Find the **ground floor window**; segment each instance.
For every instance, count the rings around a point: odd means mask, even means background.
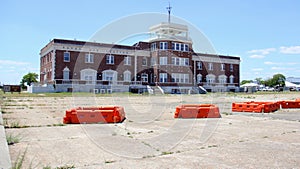
[[[219,83],[224,84],[227,82],[227,76],[225,75],[220,75],[218,81],[219,79]]]
[[[87,82],[87,83],[92,84],[94,84],[96,80],[97,72],[96,70],[90,69],[84,69],[80,71],[80,80],[88,81]]]
[[[172,75],[172,82],[181,83],[189,83],[189,74],[174,73],[172,73],[171,77]]]
[[[142,74],[141,75],[141,81],[144,82],[148,82],[148,74],[144,73]]]
[[[160,82],[165,83],[167,82],[167,73],[160,73],[159,76]]]
[[[211,74],[208,74],[206,77],[206,82],[210,84],[211,83],[215,83],[215,75]]]
[[[117,80],[117,72],[113,70],[106,70],[102,72],[103,76],[102,80],[116,82]]]
[[[126,82],[130,82],[131,80],[131,72],[127,70],[127,72],[126,70],[123,74],[125,83]]]
[[[197,83],[201,83],[202,81],[202,76],[203,75],[199,74],[197,76]]]

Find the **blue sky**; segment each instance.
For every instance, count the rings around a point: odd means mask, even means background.
[[[218,0],[195,1],[189,0],[182,1],[178,0],[170,0],[172,8],[172,15],[180,18],[190,23],[204,34],[213,45],[217,53],[227,55],[241,56],[241,80],[246,79],[253,79],[259,77],[266,79],[276,73],[281,73],[288,77],[292,76],[300,78],[300,13],[299,9],[300,5],[300,1],[296,0],[228,0],[224,1]],[[84,40],[89,40],[98,30],[119,19],[135,14],[148,12],[163,13],[167,13],[166,8],[168,1],[159,0],[143,1],[132,0],[128,1],[120,0],[103,1],[97,0],[78,1],[70,0],[54,0],[50,1],[30,0],[25,1],[13,0],[1,0],[0,5],[0,82],[6,84],[18,84],[25,73],[32,72],[39,72],[39,55],[40,49],[48,43],[50,39],[57,38],[62,38]]]

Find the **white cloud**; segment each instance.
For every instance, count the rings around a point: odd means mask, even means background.
[[[266,56],[262,55],[260,55],[254,54],[256,55],[251,55],[248,57],[253,58],[260,58],[258,59],[263,58]]]
[[[281,71],[288,70],[295,70],[295,68],[287,67],[289,68],[285,67],[271,67],[272,70],[283,70]]]
[[[263,68],[253,68],[252,71],[263,71]]]
[[[264,62],[264,64],[269,65],[296,65],[300,63],[294,62],[286,62],[288,63],[280,62],[275,62],[268,61]]]
[[[300,54],[300,46],[293,46],[287,47],[284,46],[280,47],[280,53],[289,54]]]
[[[16,61],[10,60],[0,60],[0,65],[6,65],[4,66],[11,65],[20,65],[18,66],[24,65],[28,65],[31,63],[25,62]]]
[[[267,48],[265,49],[256,49],[248,51],[247,53],[254,54],[266,55],[270,53],[271,52],[277,51],[276,50],[275,48]]]

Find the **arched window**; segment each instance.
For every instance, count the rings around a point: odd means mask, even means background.
[[[202,81],[202,76],[203,75],[199,74],[197,76],[197,83],[201,83]]]
[[[129,70],[125,70],[127,71],[124,71],[123,76],[124,79],[122,79],[126,82],[130,82],[131,80],[131,72]]]
[[[220,75],[218,78],[219,83],[224,84],[227,82],[227,76],[225,75]]]
[[[63,70],[63,79],[65,80],[69,80],[69,75],[70,71],[68,67],[65,67]]]
[[[102,80],[109,81],[113,82],[113,83],[117,81],[117,71],[111,70],[104,70],[102,73]]]
[[[97,71],[92,69],[84,69],[80,71],[80,80],[84,80],[88,82],[86,83],[94,84],[96,81]]]
[[[234,83],[234,76],[232,75],[230,75],[229,79],[231,84]]]
[[[210,84],[211,83],[215,83],[215,75],[211,74],[208,74],[206,77],[206,82]]]

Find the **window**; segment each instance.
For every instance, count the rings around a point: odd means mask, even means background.
[[[126,56],[125,58],[124,56],[124,65],[131,65],[131,57],[130,56]]]
[[[125,82],[130,82],[131,80],[131,72],[128,70],[127,70],[123,73],[124,79]]]
[[[189,58],[182,58],[172,57],[172,65],[184,66],[188,66],[189,64]]]
[[[233,82],[234,84],[234,76],[232,75],[229,77],[231,85]]]
[[[80,71],[80,80],[84,80],[87,81],[88,84],[94,84],[96,80],[97,72],[96,70],[90,69],[84,69]]]
[[[160,49],[163,50],[167,50],[168,48],[168,42],[160,42]]]
[[[184,44],[184,50],[182,51],[189,51],[189,45],[188,44]]]
[[[65,67],[63,70],[63,79],[65,80],[69,80],[69,75],[70,71],[68,67]]]
[[[181,51],[184,51],[184,44],[181,44]]]
[[[156,58],[152,57],[151,60],[151,66],[155,65],[156,63]]]
[[[202,63],[203,62],[199,61],[195,63],[197,64],[196,65],[198,70],[202,70]]]
[[[118,75],[117,71],[111,70],[104,70],[102,73],[102,80],[108,81],[112,81],[110,82],[115,83],[117,80],[117,73]]]
[[[68,52],[64,52],[64,62],[70,62],[70,53]]]
[[[85,63],[94,63],[94,55],[92,54],[86,54],[85,57]]]
[[[106,64],[114,64],[114,55],[107,55],[106,58]]]
[[[156,43],[152,43],[151,46],[151,51],[153,51],[157,49]]]
[[[227,76],[225,75],[221,75],[218,77],[219,83],[224,84],[227,82]]]
[[[208,65],[209,70],[213,70],[213,65],[214,64],[210,63]]]
[[[147,66],[147,58],[145,56],[142,60],[142,64],[143,66]]]
[[[175,50],[179,51],[180,49],[181,44],[179,43],[175,43],[175,48],[176,46]]]
[[[233,72],[233,64],[230,64],[230,71]]]
[[[183,65],[188,66],[189,64],[189,58],[184,58],[185,63],[184,61],[185,64]]]
[[[167,57],[160,57],[160,65],[167,65]]]
[[[172,73],[171,77],[172,75],[172,82],[181,83],[189,83],[189,74],[174,73]]]
[[[163,83],[167,82],[167,73],[161,73],[159,74],[160,80],[159,81]]]
[[[144,73],[142,74],[141,75],[141,81],[144,82],[148,82],[148,74]]]
[[[206,77],[206,81],[208,84],[213,83],[215,83],[215,75],[211,74],[208,74]]]
[[[202,76],[203,75],[199,74],[197,76],[197,83],[201,83],[202,81]]]
[[[221,66],[221,71],[225,71],[225,64],[222,63]]]

